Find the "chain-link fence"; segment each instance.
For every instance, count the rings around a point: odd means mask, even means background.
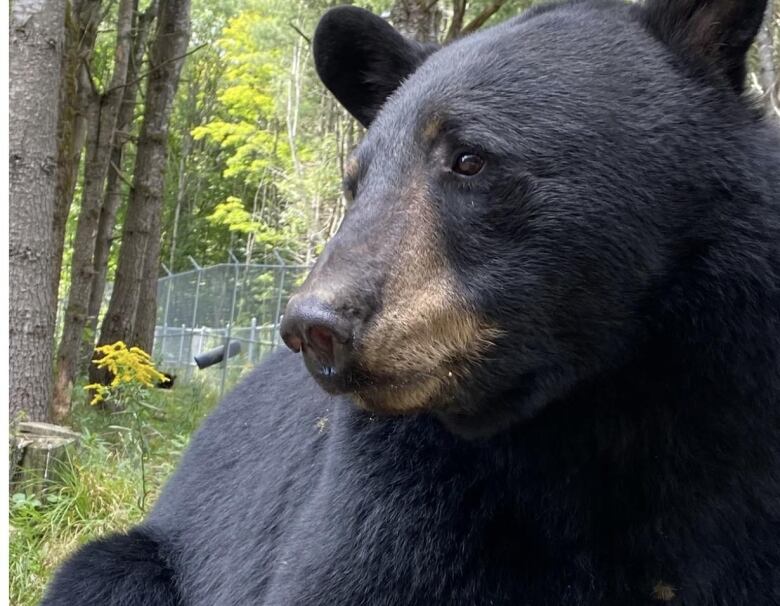
[[[157,315],[153,355],[161,370],[188,378],[196,367],[194,359],[205,352],[232,343],[231,352],[240,347],[238,354],[225,360],[211,368],[200,371],[203,377],[216,382],[220,392],[235,382],[242,372],[252,366],[279,343],[278,324],[288,299],[307,274],[310,267],[284,264],[280,258],[277,264],[244,264],[231,255],[232,262],[202,268],[192,259],[193,270],[169,275],[158,280]]]

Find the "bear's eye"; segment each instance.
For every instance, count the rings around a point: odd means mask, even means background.
[[[485,162],[479,155],[472,153],[462,153],[457,156],[452,166],[453,172],[465,176],[473,176],[479,173],[484,166]]]

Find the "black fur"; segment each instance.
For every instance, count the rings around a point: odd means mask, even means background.
[[[655,0],[649,3],[645,15],[645,21],[660,38],[690,60],[699,60],[700,64],[725,77],[730,85],[739,93],[743,90],[746,72],[745,56],[760,27],[768,0],[729,0],[711,1],[691,0]]]
[[[374,279],[393,258],[393,228],[383,224],[387,216],[403,221],[405,201],[398,194],[408,176],[421,174],[459,294],[503,331],[494,346],[468,368],[468,380],[438,413],[391,418],[358,411],[348,397],[325,395],[292,353],[276,352],[228,397],[204,425],[141,531],[147,562],[121,537],[86,547],[59,573],[45,604],[81,603],[80,596],[123,595],[127,604],[156,604],[157,578],[182,605],[432,605],[625,606],[668,603],[685,606],[770,606],[780,603],[780,192],[780,135],[736,90],[733,69],[745,56],[706,60],[659,34],[658,12],[669,4],[658,0],[646,8],[599,1],[562,3],[474,35],[435,52],[395,90],[375,117],[376,95],[360,96],[363,77],[337,84],[339,99],[372,124],[355,157],[361,166],[355,201],[336,239],[371,242],[377,252],[364,276]],[[487,159],[484,171],[468,181],[446,173],[450,156],[474,148]],[[434,116],[443,126],[432,143],[418,134]],[[87,555],[107,550],[108,575]],[[751,28],[761,2],[733,27]],[[385,31],[370,52],[382,56],[382,43],[399,41]],[[735,4],[726,0],[700,0],[700,10]],[[332,21],[320,36],[349,36]],[[319,39],[314,51],[339,47],[343,41]],[[360,13],[349,12],[351,27],[361,28]],[[353,255],[357,272],[369,255]]]
[[[41,606],[178,606],[182,604],[175,589],[174,574],[167,561],[167,556],[150,531],[137,527],[126,534],[110,535],[87,545],[79,550],[59,571]]]
[[[387,98],[407,76],[411,74],[436,47],[417,43],[404,38],[384,20],[362,9],[349,6],[334,8],[325,14],[318,24],[313,43],[315,65],[320,78],[347,110],[365,126],[369,126]]]

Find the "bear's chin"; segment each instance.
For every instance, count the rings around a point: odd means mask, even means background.
[[[464,395],[453,389],[445,391],[432,391],[433,387],[424,383],[371,388],[347,394],[352,403],[361,410],[385,417],[405,417],[420,414],[430,414],[440,422],[448,432],[466,439],[488,438],[511,428],[526,417],[513,410],[499,410],[491,408],[484,408],[474,403],[464,404]]]
[[[348,396],[357,407],[368,412],[389,416],[401,416],[432,411],[444,405],[442,395],[435,386],[427,382],[413,383],[390,383],[365,387],[348,394]]]
[[[551,403],[570,393],[578,373],[553,368],[518,371],[509,382],[511,389],[501,389],[488,371],[477,366],[463,366],[457,376],[443,367],[432,372],[407,373],[403,379],[399,373],[376,372],[361,366],[347,378],[338,380],[311,373],[321,388],[332,395],[345,396],[358,409],[383,417],[404,417],[419,414],[429,414],[440,422],[450,433],[468,439],[488,438],[530,421]],[[470,388],[465,378],[479,376],[481,385],[489,385],[496,391]]]
[[[457,390],[457,381],[453,373],[443,370],[436,372],[411,374],[407,372],[405,376],[400,373],[383,371],[379,372],[359,366],[352,371],[341,375],[327,375],[318,372],[307,364],[307,368],[314,379],[323,390],[332,395],[341,395],[350,399],[358,408],[372,413],[391,416],[398,416],[431,411],[450,406]]]

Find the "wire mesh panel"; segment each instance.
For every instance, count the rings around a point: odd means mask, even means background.
[[[193,270],[167,276],[158,280],[157,319],[153,355],[162,370],[176,374],[190,375],[195,367],[194,357],[215,348],[223,347],[229,342],[240,343],[240,353],[211,368],[200,371],[207,380],[217,381],[222,391],[279,344],[278,327],[280,318],[289,298],[308,273],[308,266],[226,263],[204,268],[195,266]]]

